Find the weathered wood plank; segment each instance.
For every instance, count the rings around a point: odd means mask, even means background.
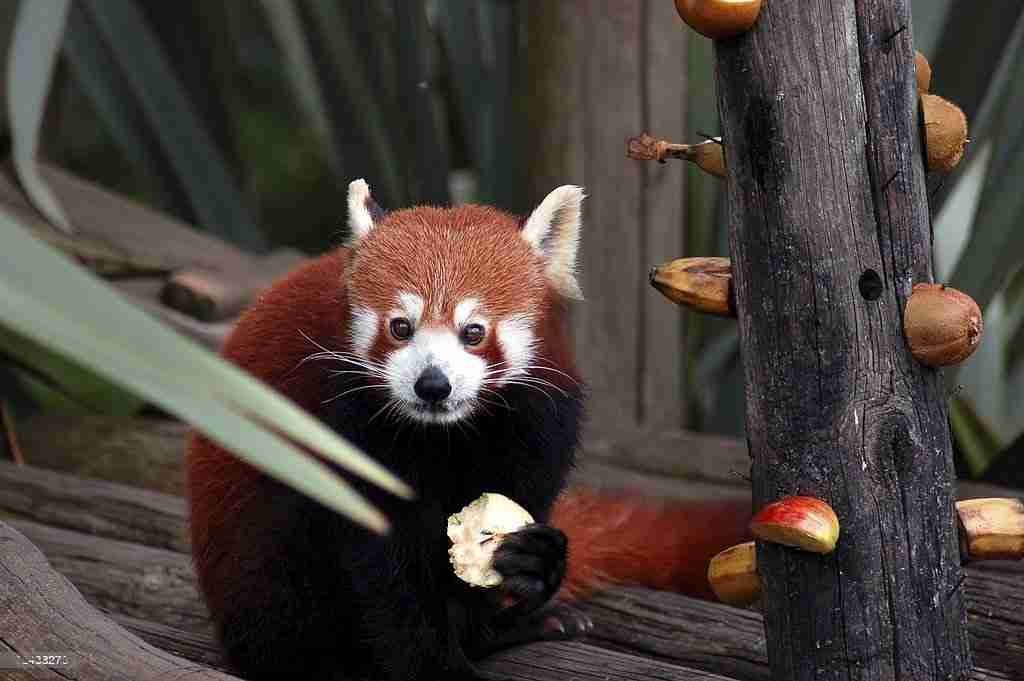
[[[643,679],[678,679],[671,674],[691,674],[681,678],[710,679],[733,678],[702,672],[682,666],[663,662],[658,654],[646,652],[639,656],[616,651],[615,646],[600,639],[593,638],[582,642],[535,644],[515,648],[483,661],[483,670],[501,678],[540,679],[540,669],[553,671],[552,677],[559,680],[584,679],[635,678],[620,675],[622,667],[631,670],[644,669]],[[209,635],[195,634],[139,619],[112,614],[113,620],[152,645],[207,666],[223,668],[225,664],[215,640]],[[969,677],[969,681],[1016,681],[1018,677],[1016,671],[1004,672],[976,668]],[[735,677],[737,681],[748,678],[768,678],[766,662],[762,661],[759,666],[751,660],[748,665],[757,670],[748,677],[742,676]],[[725,668],[716,673],[727,674]]]
[[[42,175],[73,220],[76,231],[74,238],[86,244],[96,244],[130,262],[158,263],[169,270],[194,267],[219,272],[237,272],[252,271],[252,261],[249,256],[228,243],[133,201],[117,195],[59,168],[42,163],[40,167]],[[0,174],[0,203],[20,221],[35,230],[43,237],[54,231],[27,202],[22,191],[11,175],[10,168],[5,166]]]
[[[180,497],[94,479],[71,476],[37,467],[0,461],[0,515],[23,519],[51,526],[74,529],[85,533],[184,553],[188,553],[186,510],[184,500]]]
[[[17,422],[16,436],[27,463],[39,467],[179,495],[183,495],[184,485],[183,457],[187,425],[175,420],[139,417],[130,419],[101,415],[68,414],[51,411],[37,413]]]
[[[746,444],[740,439],[682,430],[645,428],[621,431],[609,437],[592,437],[584,440],[581,457],[585,463],[597,460],[609,464],[667,478],[710,482],[726,486],[749,488],[750,460]]]
[[[684,123],[681,110],[685,88],[683,57],[685,48],[670,3],[619,3],[555,2],[530,4],[527,14],[529,101],[524,107],[534,139],[529,157],[530,194],[537,200],[554,187],[569,182],[584,185],[586,192],[581,258],[581,285],[588,302],[572,306],[573,332],[579,364],[592,390],[588,406],[591,432],[609,434],[644,423],[678,428],[682,415],[681,313],[664,304],[648,286],[646,273],[652,262],[682,254],[682,169],[650,168],[623,160],[625,138],[650,124],[682,137]]]
[[[54,571],[40,551],[17,532],[0,522],[0,653],[67,655],[68,666],[48,668],[34,667],[28,672],[13,669],[6,663],[0,670],[0,678],[15,680],[24,678],[68,681],[143,681],[187,677],[204,681],[230,681],[235,678],[210,669],[206,669],[145,642],[102,615],[82,597],[69,580]]]
[[[22,520],[7,519],[5,524],[23,535],[43,552],[55,570],[69,579],[89,602],[103,609],[157,622],[194,632],[211,632],[212,628],[207,611],[198,591],[190,557],[178,552],[93,536]]]
[[[766,3],[751,33],[716,45],[719,100],[727,158],[730,242],[747,400],[747,427],[752,456],[755,507],[793,493],[815,496],[831,502],[843,526],[843,538],[834,554],[823,557],[762,543],[758,550],[773,673],[790,681],[918,681],[960,678],[970,663],[953,505],[954,476],[943,385],[939,373],[916,364],[903,342],[901,311],[914,283],[931,280],[929,219],[920,148],[909,7],[907,0],[776,0]],[[862,296],[857,282],[871,270],[881,280],[881,296]]]
[[[593,597],[584,607],[596,624],[590,643],[643,657],[653,657],[670,663],[721,674],[743,681],[765,681],[768,677],[761,616],[754,612],[642,588],[618,588]],[[213,631],[195,585],[188,555],[57,529],[23,521],[12,521],[10,525],[35,542],[59,572],[70,578],[90,602],[109,611],[199,634],[208,634]],[[968,568],[965,589],[968,596],[971,634],[981,667],[1024,675],[1024,616],[1021,565],[990,563]]]
[[[621,269],[609,270],[617,276],[612,281],[633,291],[639,284],[640,338],[638,368],[640,422],[650,431],[676,429],[685,423],[686,401],[684,376],[685,366],[683,310],[669,303],[647,283],[647,272],[652,265],[682,256],[685,249],[685,167],[681,164],[642,163],[640,168],[641,186],[636,224],[624,227],[635,229],[640,243],[640,282],[617,278],[624,274]],[[691,36],[681,31],[673,2],[659,1],[636,4],[642,9],[642,34],[639,39],[640,130],[651,130],[678,139],[688,138],[686,102],[687,98],[686,65],[687,42]],[[591,301],[604,295],[604,291],[593,291]],[[622,131],[620,122],[618,133],[621,141]]]
[[[0,523],[0,653],[14,652],[25,656],[44,653],[66,656],[68,666],[48,668],[32,667],[29,678],[86,681],[146,681],[187,676],[207,681],[230,681],[235,678],[208,667],[223,666],[223,658],[211,636],[118,615],[119,623],[95,610],[67,579],[54,572],[42,553],[17,531]],[[667,681],[730,681],[725,677],[580,644],[548,643],[522,647],[499,654],[482,663],[488,678],[539,681],[562,679],[607,679],[609,674],[628,681],[658,678]],[[24,678],[26,671],[12,670],[4,659],[0,678]],[[166,649],[186,654],[190,662]]]
[[[114,281],[112,285],[132,302],[148,312],[158,320],[166,324],[179,333],[197,342],[212,351],[218,352],[233,327],[234,320],[215,322],[203,322],[164,304],[159,300],[160,292],[164,289],[165,279],[137,278]]]

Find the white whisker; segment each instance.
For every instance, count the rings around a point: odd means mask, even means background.
[[[340,393],[340,394],[324,400],[321,404],[327,404],[352,393],[368,389],[377,388],[388,388],[388,384],[373,384],[369,385],[358,386]]]

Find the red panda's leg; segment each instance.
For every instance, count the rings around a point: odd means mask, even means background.
[[[218,585],[220,610],[215,613],[220,638],[230,662],[247,679],[315,678],[339,681],[350,678],[352,667],[351,648],[346,649],[337,632],[347,625],[343,589],[336,589],[322,576],[333,572],[331,553],[323,551],[317,536],[320,525],[315,504],[279,485],[264,480],[259,493],[260,504],[246,506],[243,519],[238,525],[232,554],[224,558],[229,581]]]

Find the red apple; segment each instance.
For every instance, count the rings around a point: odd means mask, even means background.
[[[708,581],[717,598],[724,603],[738,606],[749,605],[757,601],[761,592],[761,586],[756,570],[756,548],[754,542],[747,542],[727,549],[714,556],[709,563],[708,572]]]
[[[804,496],[791,496],[766,505],[755,515],[750,524],[750,530],[755,537],[762,540],[794,547],[816,553],[826,554],[834,550],[839,535],[839,524],[838,519],[831,507],[820,499]]]
[[[1024,558],[1024,504],[1019,499],[1007,498],[982,498],[961,501],[956,503],[960,536],[961,556],[965,561],[982,560],[1012,560]]]

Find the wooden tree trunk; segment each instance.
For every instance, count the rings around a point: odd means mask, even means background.
[[[762,543],[758,549],[769,656],[774,678],[787,681],[837,679],[917,681],[960,678],[971,669],[953,508],[954,474],[941,375],[914,362],[904,343],[901,312],[915,282],[932,281],[930,224],[922,161],[908,0],[767,0],[752,32],[717,45],[718,93],[729,169],[728,202],[731,248],[745,377],[755,508],[789,494],[813,495],[833,504],[842,526],[837,551],[825,557]]]

